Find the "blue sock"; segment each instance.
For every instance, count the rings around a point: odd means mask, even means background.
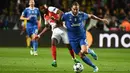
[[[88,57],[84,56],[82,59],[85,63],[94,68],[96,67],[91,61]]]
[[[89,48],[88,49],[88,54],[93,54],[92,50]]]
[[[31,42],[33,42],[33,47],[34,51],[37,51],[38,46],[38,42],[35,40]]]

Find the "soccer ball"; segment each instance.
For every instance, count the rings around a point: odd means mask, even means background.
[[[80,63],[75,63],[73,66],[73,68],[74,72],[78,73],[82,72],[84,68],[82,64]]]

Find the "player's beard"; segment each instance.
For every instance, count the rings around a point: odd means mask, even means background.
[[[72,12],[75,17],[78,13],[79,12]]]
[[[35,5],[33,4],[29,5],[33,8]]]

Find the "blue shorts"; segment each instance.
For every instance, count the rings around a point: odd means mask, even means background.
[[[84,39],[82,39],[75,41],[70,41],[70,46],[71,44],[72,48],[77,55],[80,51],[81,49],[82,44],[83,45],[87,45],[86,46],[88,45],[87,42],[86,38],[85,37]]]
[[[28,36],[30,37],[34,34],[38,34],[38,26],[37,25],[33,25],[27,24],[26,31]]]

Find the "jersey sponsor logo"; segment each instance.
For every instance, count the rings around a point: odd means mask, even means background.
[[[37,15],[33,15],[35,14],[31,15],[31,17],[37,17]]]
[[[78,26],[80,26],[80,24],[72,24],[71,26],[73,27]]]

